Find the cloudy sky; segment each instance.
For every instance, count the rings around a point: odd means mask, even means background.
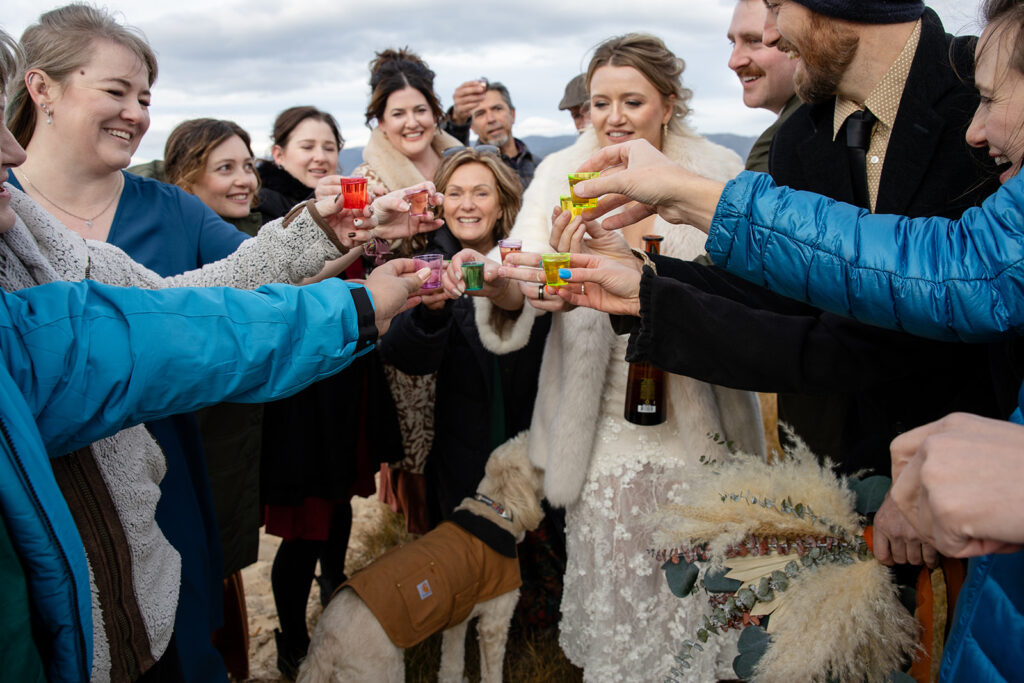
[[[368,63],[377,49],[407,45],[421,54],[437,75],[435,86],[446,108],[458,83],[481,76],[506,83],[517,109],[516,135],[555,135],[573,132],[569,115],[556,109],[566,81],[585,68],[591,49],[607,37],[631,31],[646,31],[660,36],[688,65],[683,79],[694,92],[692,122],[700,132],[756,135],[771,122],[771,113],[742,107],[740,84],[726,65],[730,48],[725,36],[735,0],[658,0],[558,2],[547,0],[508,0],[504,3],[443,0],[378,0],[374,2],[338,2],[334,0],[145,0],[101,0],[99,4],[123,15],[123,20],[142,29],[158,53],[160,73],[153,92],[152,125],[137,154],[136,161],[160,157],[167,134],[183,119],[204,116],[233,119],[251,133],[257,155],[266,153],[274,116],[288,106],[311,103],[336,115],[349,146],[362,146],[369,135],[363,116],[368,99]],[[4,0],[0,26],[16,37],[44,11],[63,3],[46,0]],[[977,0],[936,0],[931,3],[952,33],[977,33]]]

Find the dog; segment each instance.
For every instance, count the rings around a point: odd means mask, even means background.
[[[543,474],[528,461],[525,432],[495,449],[486,463],[485,474],[474,497],[464,498],[451,519],[412,543],[391,550],[340,587],[324,611],[314,631],[308,652],[299,669],[297,683],[323,683],[343,681],[403,683],[405,679],[403,650],[444,629],[439,681],[463,682],[465,637],[469,622],[478,616],[481,681],[500,683],[509,626],[519,595],[520,577],[515,544],[541,523],[544,513],[540,503]]]

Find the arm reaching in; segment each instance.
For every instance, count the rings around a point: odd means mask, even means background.
[[[633,224],[655,212],[669,223],[694,225],[707,233],[725,185],[690,172],[674,163],[645,140],[639,139],[603,148],[580,166],[579,171],[600,171],[602,176],[576,184],[574,190],[578,196],[590,198],[600,197],[597,207],[583,212],[584,219],[592,220],[620,207],[623,211],[604,220],[605,229],[617,229]]]

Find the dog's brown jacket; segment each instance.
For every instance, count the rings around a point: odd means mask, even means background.
[[[502,555],[455,523],[444,522],[428,534],[409,544],[390,550],[371,565],[372,571],[360,571],[342,586],[354,589],[382,626],[392,642],[401,649],[414,646],[433,634],[460,623],[468,617],[474,605],[516,589],[522,584],[518,558]]]

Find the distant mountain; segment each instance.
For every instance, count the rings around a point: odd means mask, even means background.
[[[549,136],[528,136],[522,139],[530,150],[536,155],[542,157],[564,148],[576,141],[576,135]],[[757,137],[744,136],[728,133],[706,134],[708,139],[735,151],[744,160]],[[343,148],[339,160],[344,172],[348,173],[362,162],[362,147]]]

